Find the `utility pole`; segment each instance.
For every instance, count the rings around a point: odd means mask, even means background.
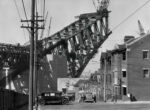
[[[35,32],[34,45],[34,64],[33,69],[34,67],[33,72],[33,80],[34,90],[34,94],[33,99],[35,104],[35,108],[37,109],[37,105],[38,107],[37,102],[37,79],[38,81],[37,77],[38,75],[37,71],[38,73],[37,68],[37,47],[38,33],[38,12],[36,12],[36,28]]]
[[[34,28],[35,24],[34,26],[35,22],[35,0],[32,0],[31,7],[31,30],[30,45],[30,65],[29,69],[30,67],[29,80],[29,110],[33,110],[33,73],[34,67],[33,69],[34,61]]]
[[[21,28],[30,28],[31,30],[30,35],[31,33],[30,38],[30,56],[29,71],[29,103],[28,110],[33,110],[33,102],[36,102],[35,97],[36,99],[37,91],[37,83],[36,74],[37,70],[35,69],[37,69],[36,65],[37,61],[37,39],[38,35],[37,32],[38,34],[38,29],[45,29],[42,27],[38,27],[38,22],[42,22],[45,20],[39,20],[37,19],[38,15],[36,15],[36,21],[35,18],[35,0],[32,0],[31,7],[31,20],[21,20],[21,22],[31,22],[31,27],[29,26],[21,26]],[[36,38],[35,35],[35,29],[36,31]],[[35,25],[36,22],[36,27]]]
[[[104,79],[103,88],[104,88],[103,95],[103,99],[105,103],[106,101],[106,76],[107,66],[107,62],[105,57],[104,62],[104,66],[105,64],[104,69]]]

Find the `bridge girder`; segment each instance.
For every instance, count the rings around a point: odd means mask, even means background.
[[[109,11],[105,10],[102,11],[104,12],[89,13],[80,15],[78,20],[65,27],[61,30],[50,36],[44,39],[38,41],[38,51],[39,59],[40,59],[48,54],[65,54],[67,57],[68,72],[68,76],[75,77],[79,77],[90,60],[93,56],[97,53],[98,49],[108,37],[111,33],[111,32],[108,27],[108,17]],[[29,46],[25,46],[6,44],[2,44],[1,42],[0,47],[0,68],[5,67],[13,68],[14,70],[12,73],[7,76],[2,77],[2,79],[0,79],[0,87],[5,86],[5,78],[12,79],[12,80],[25,70],[29,69]],[[21,84],[19,79],[19,83]]]
[[[68,69],[68,75],[72,77],[79,77],[90,60],[93,56],[97,53],[98,49],[103,43],[111,33],[111,32],[108,27],[108,17],[109,11],[106,9],[102,11],[104,12],[89,13],[80,15],[78,20],[73,23],[72,23],[58,32],[42,40],[41,41],[43,49],[42,50],[42,56],[44,56],[47,54],[52,54],[50,53],[56,54],[65,53],[67,57]]]

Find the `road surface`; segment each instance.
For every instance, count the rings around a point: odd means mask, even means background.
[[[39,109],[37,110],[150,110],[150,103],[109,103],[100,102],[96,103],[74,103],[67,105],[45,105],[43,106],[44,105],[39,106]]]

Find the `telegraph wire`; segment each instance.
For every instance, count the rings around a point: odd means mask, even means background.
[[[135,14],[147,4],[150,2],[150,0],[147,1],[138,8],[128,16],[122,21],[112,29],[112,31],[116,29],[125,22],[131,17]]]
[[[41,3],[40,8],[41,14],[42,16],[43,10],[43,1],[44,0],[40,1],[40,5]]]
[[[26,9],[25,8],[24,1],[22,0],[22,3],[25,16],[26,20],[28,20],[27,15]],[[28,27],[29,25],[29,23],[27,22]]]
[[[24,2],[24,0],[22,0],[23,11],[24,11],[25,16],[26,20],[28,20],[27,14]],[[27,27],[27,31],[29,32],[29,35],[31,33],[29,29]],[[29,27],[29,23],[27,21],[27,26]],[[25,36],[25,31],[24,34]],[[30,35],[29,38],[30,40]],[[23,30],[24,32],[24,29]],[[26,37],[25,38],[26,40]]]
[[[38,1],[37,0],[35,1],[36,3],[36,7],[35,5],[36,11],[37,14],[38,10]]]
[[[44,19],[45,19],[43,23],[43,27],[45,27],[46,21],[47,23],[48,12],[48,10],[46,14],[46,15]],[[42,38],[44,34],[44,29],[43,29],[41,33],[40,39],[42,39]]]
[[[18,4],[17,6],[16,0],[13,0],[16,8],[17,10],[18,15],[21,21],[21,15],[19,11]]]
[[[51,28],[52,17],[50,17],[49,25],[48,29],[48,33],[47,36],[50,36],[50,32]]]
[[[92,0],[92,2],[94,6],[95,10],[97,10],[96,4],[95,4],[94,0]]]
[[[43,27],[45,27],[46,22],[48,14],[48,12],[47,12],[45,17],[45,13],[45,0],[43,2],[43,15],[42,13],[43,17],[43,20],[45,18],[45,21],[43,23]],[[41,35],[41,37],[43,37],[44,31],[44,30],[43,28]]]
[[[42,2],[44,2],[43,7],[43,19],[45,16],[45,0]]]
[[[17,10],[18,15],[21,21],[21,14],[20,14],[18,6],[16,0],[13,0],[16,8]],[[25,40],[26,40],[25,30],[23,28],[23,32]]]

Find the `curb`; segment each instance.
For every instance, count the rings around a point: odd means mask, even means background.
[[[150,101],[138,101],[134,102],[128,101],[119,101],[115,102],[97,102],[97,104],[150,104]]]

